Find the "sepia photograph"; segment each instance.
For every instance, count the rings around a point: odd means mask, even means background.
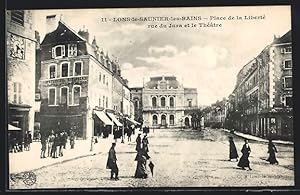
[[[203,188],[208,187],[295,187],[293,109],[293,79],[291,5],[269,6],[176,7],[152,8],[111,8],[6,10],[6,66],[7,88],[7,142],[9,190],[56,189],[170,188],[187,187]]]

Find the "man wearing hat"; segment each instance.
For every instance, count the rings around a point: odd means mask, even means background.
[[[141,132],[139,132],[137,137],[136,140],[136,150],[138,153],[141,149],[141,145],[142,141],[141,136]]]
[[[118,175],[118,167],[116,161],[117,161],[115,149],[114,149],[116,145],[116,143],[114,142],[112,142],[112,145],[110,149],[108,154],[108,158],[106,167],[107,169],[111,169],[111,179],[119,180]],[[115,178],[113,177],[114,175],[115,173]]]

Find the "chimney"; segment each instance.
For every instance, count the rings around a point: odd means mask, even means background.
[[[80,29],[78,32],[78,34],[82,37],[88,42],[89,42],[89,33],[87,28],[85,31],[85,26],[83,26],[83,30]]]
[[[50,16],[46,16],[46,33],[49,33],[54,31],[55,30],[56,30],[58,24],[58,20],[56,15],[48,15]]]

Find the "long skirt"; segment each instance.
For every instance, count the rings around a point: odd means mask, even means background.
[[[135,178],[147,178],[146,167],[146,163],[141,162],[143,161],[138,161],[137,164],[137,166],[135,174]]]
[[[271,152],[269,155],[269,158],[266,160],[270,162],[270,164],[276,164],[274,163],[278,164],[278,162],[275,155],[275,152]]]
[[[248,155],[243,154],[241,158],[240,157],[240,162],[239,160],[238,166],[244,168],[245,167],[249,167],[250,163],[248,157],[250,156]]]
[[[234,159],[238,158],[238,155],[237,150],[235,146],[236,145],[232,145],[231,147],[230,145],[230,152],[229,157],[230,159]]]

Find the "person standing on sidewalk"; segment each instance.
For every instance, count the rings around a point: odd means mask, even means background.
[[[251,152],[250,145],[249,147],[248,141],[247,139],[243,140],[245,141],[245,143],[242,148],[241,153],[242,151],[242,157],[241,157],[239,162],[238,165],[240,167],[245,170],[245,167],[248,167],[250,171],[251,170],[253,169],[250,168],[250,164],[249,159],[248,159]]]
[[[70,145],[71,149],[74,149],[75,141],[75,135],[73,131],[71,131],[69,139],[70,139]]]
[[[268,148],[269,157],[268,157],[267,161],[269,161],[271,165],[272,164],[277,164],[277,165],[279,164],[276,158],[275,153],[277,153],[277,149],[271,139],[269,139]]]
[[[119,173],[118,167],[116,162],[117,160],[115,149],[116,144],[117,143],[113,142],[108,154],[108,158],[106,167],[107,169],[111,169],[111,177],[109,178],[117,180],[119,179],[118,176],[118,171]],[[115,174],[115,178],[113,177]]]
[[[236,159],[237,162],[238,160],[238,155],[237,150],[235,144],[233,140],[233,137],[230,136],[229,139],[229,161],[233,160],[231,159]]]
[[[128,142],[131,142],[132,129],[129,125],[129,127],[127,127],[127,130]]]
[[[58,158],[57,153],[57,149],[59,146],[59,140],[58,133],[55,133],[55,135],[52,150],[52,158]]]
[[[47,140],[46,135],[42,134],[44,135],[41,135],[41,146],[42,144],[40,158],[46,158],[45,154],[46,152]]]
[[[51,133],[48,138],[48,157],[51,157],[53,154],[53,145],[55,137],[54,135],[54,131],[52,129]]]
[[[64,132],[61,132],[59,135],[59,156],[62,157],[63,155],[63,149],[65,140],[64,136]]]
[[[63,134],[63,149],[66,149],[66,147],[68,136],[67,132],[64,130],[62,136]]]

